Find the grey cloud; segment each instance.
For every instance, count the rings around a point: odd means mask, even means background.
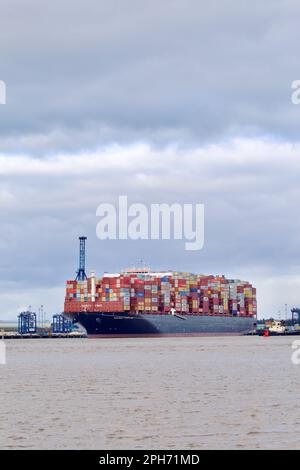
[[[298,36],[299,3],[292,0],[277,0],[272,2],[244,1],[153,0],[71,1],[2,0],[0,7],[0,79],[7,83],[7,104],[0,107],[0,201],[1,235],[0,298],[3,315],[13,317],[25,303],[44,303],[54,310],[62,309],[63,285],[66,278],[73,276],[77,266],[77,235],[87,233],[89,267],[102,271],[118,270],[142,257],[154,268],[180,269],[248,278],[258,284],[260,310],[276,308],[280,290],[293,301],[298,301],[292,288],[299,284],[299,221],[297,216],[299,203],[299,129],[300,107],[291,104],[291,81],[299,79]],[[182,242],[99,242],[95,235],[95,209],[100,202],[116,200],[117,195],[124,193],[134,202],[204,202],[206,206],[206,241],[204,250],[196,254],[184,252]]]
[[[271,302],[260,287],[267,277],[296,276],[299,271],[300,222],[297,218],[298,206],[299,147],[265,141],[241,140],[226,146],[199,147],[195,150],[185,150],[172,147],[158,150],[149,146],[119,147],[75,157],[61,155],[42,161],[29,157],[1,157],[0,179],[3,188],[0,197],[2,223],[0,285],[10,281],[14,287],[8,287],[13,292],[33,291],[33,285],[39,291],[45,292],[44,304],[54,305],[57,310],[62,309],[63,296],[49,299],[48,289],[61,290],[65,280],[74,276],[77,268],[78,234],[85,233],[88,237],[88,269],[95,269],[99,275],[104,271],[116,271],[137,263],[142,258],[154,269],[189,270],[193,272],[216,273],[245,278],[257,283],[261,310]],[[96,207],[102,202],[116,202],[120,194],[128,195],[129,203],[200,202],[205,204],[205,245],[203,250],[195,253],[184,251],[184,241],[99,241],[96,237]],[[8,314],[13,315],[12,306],[7,304],[7,293],[3,286],[3,303]],[[31,303],[37,302],[35,294]]]
[[[27,138],[25,146],[40,156],[62,148],[73,150],[76,146],[90,148],[113,141],[125,143],[135,140],[148,140],[155,144],[167,144],[171,133],[174,139],[188,146],[240,135],[252,135],[276,134],[283,138],[298,139],[299,108],[291,104],[291,82],[298,77],[298,55],[297,50],[298,26],[296,20],[300,7],[295,1],[277,1],[263,5],[256,0],[249,6],[246,2],[152,1],[104,1],[70,2],[66,0],[42,4],[32,0],[25,3],[15,0],[2,2],[0,28],[3,39],[0,44],[1,72],[8,85],[8,105],[0,110],[1,128],[0,141],[6,151],[23,151],[22,139]],[[62,129],[67,137],[56,140]]]

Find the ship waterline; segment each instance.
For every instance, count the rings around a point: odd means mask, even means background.
[[[242,335],[251,332],[255,326],[255,318],[249,317],[218,316],[214,315],[192,315],[178,314],[174,315],[168,314],[132,314],[125,312],[109,313],[80,312],[76,313],[66,313],[67,317],[83,326],[86,330],[88,335],[93,336],[147,335],[152,336],[160,335],[177,336],[228,335]]]

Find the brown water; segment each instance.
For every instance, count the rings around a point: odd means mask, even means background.
[[[171,338],[123,339],[13,340],[7,341],[7,366],[0,365],[0,448],[21,449],[144,449],[269,448],[300,448],[300,367],[291,363],[291,344],[294,338],[226,337],[215,338]]]

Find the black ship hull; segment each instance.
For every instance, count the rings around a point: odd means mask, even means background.
[[[105,313],[79,312],[77,313],[65,313],[65,316],[71,319],[75,323],[82,325],[90,336],[118,336],[123,335],[127,336],[136,335],[170,335],[174,336],[185,335],[241,335],[246,334],[253,330],[255,326],[256,319],[250,317],[202,315],[192,315],[180,314],[176,315],[164,314],[130,314],[126,312],[116,313]]]

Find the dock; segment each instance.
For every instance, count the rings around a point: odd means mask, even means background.
[[[85,338],[88,336],[84,333],[80,332],[58,333],[53,333],[49,332],[43,333],[21,334],[15,331],[0,331],[0,339],[2,340],[13,339],[70,339],[81,338]]]

